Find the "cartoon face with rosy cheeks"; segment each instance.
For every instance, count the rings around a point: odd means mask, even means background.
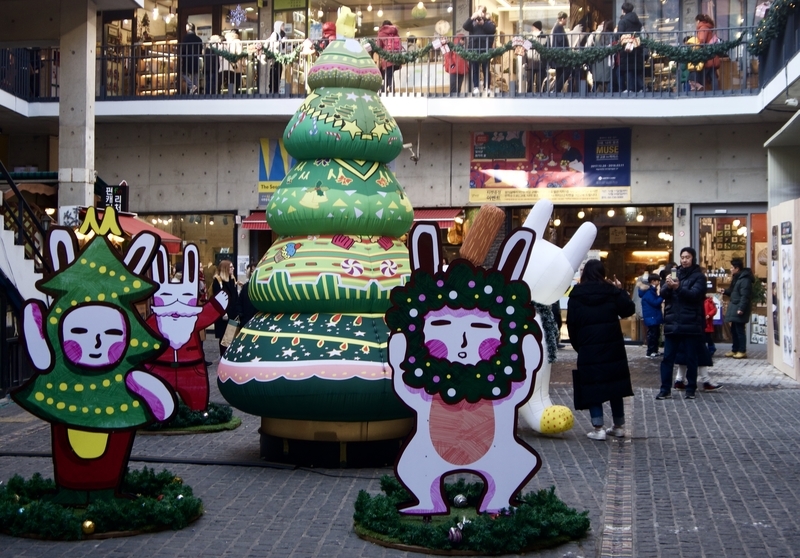
[[[98,368],[117,364],[121,359],[126,349],[128,336],[126,323],[122,313],[118,310],[108,306],[93,304],[77,307],[65,315],[61,323],[64,353],[67,359],[72,363],[79,366],[90,368]]]
[[[463,364],[473,365],[494,355],[501,343],[500,320],[494,318],[485,311],[460,309],[445,307],[439,310],[430,312],[426,315],[423,331],[426,346],[431,356]]]

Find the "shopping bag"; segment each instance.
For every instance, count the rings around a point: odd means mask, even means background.
[[[233,319],[229,319],[223,336],[219,344],[225,347],[229,347],[238,333],[241,328],[238,320]]]

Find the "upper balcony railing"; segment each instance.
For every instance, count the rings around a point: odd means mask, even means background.
[[[632,52],[625,51],[617,34],[566,35],[571,47],[549,48],[547,37],[535,44],[527,37],[497,36],[491,48],[473,48],[468,37],[465,45],[449,43],[449,53],[431,37],[418,38],[413,48],[399,53],[385,53],[374,40],[374,57],[384,75],[384,96],[462,97],[481,96],[516,98],[547,97],[612,97],[629,96],[665,98],[756,94],[759,89],[759,59],[748,53],[746,39],[754,30],[750,28],[715,29],[720,42],[698,47],[685,42],[697,38],[694,32],[641,33]],[[98,100],[231,98],[297,98],[306,96],[306,75],[318,56],[316,45],[288,40],[277,60],[266,50],[264,41],[196,45],[168,41],[122,45],[100,45],[96,63],[96,95]],[[0,49],[0,88],[22,99],[39,101],[58,100],[60,66],[58,49],[17,49]],[[705,58],[712,51],[719,55]]]

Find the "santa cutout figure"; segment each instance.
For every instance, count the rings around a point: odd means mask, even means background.
[[[223,290],[205,305],[198,305],[200,294],[199,259],[197,247],[190,243],[184,249],[184,270],[180,282],[170,281],[167,251],[161,246],[152,266],[152,277],[159,287],[153,298],[152,313],[146,322],[167,340],[169,347],[146,367],[148,371],[166,381],[190,409],[198,411],[207,410],[209,394],[208,375],[200,333],[212,324],[225,313],[228,303],[228,296]]]

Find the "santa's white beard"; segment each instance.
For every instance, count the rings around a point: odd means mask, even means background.
[[[202,309],[201,307],[191,306],[175,301],[171,305],[156,307],[151,307],[157,318],[158,328],[159,332],[169,341],[171,349],[178,350],[186,344],[194,331],[197,318]]]
[[[197,316],[180,317],[176,318],[169,316],[157,317],[158,328],[160,333],[168,340],[171,348],[178,350],[186,344],[192,335],[197,320]]]

